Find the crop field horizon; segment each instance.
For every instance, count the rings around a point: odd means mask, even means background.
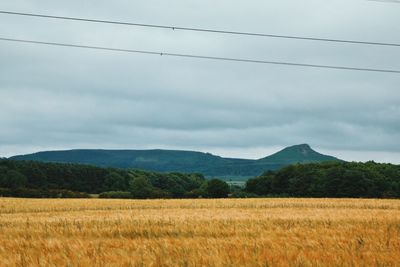
[[[356,199],[302,199],[298,198],[242,199],[130,200],[96,199],[32,199],[0,198],[0,266],[400,266],[400,200]]]

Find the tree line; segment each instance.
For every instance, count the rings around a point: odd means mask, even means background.
[[[0,160],[0,196],[33,197],[89,197],[89,194],[99,194],[100,197],[113,198],[187,198],[210,197],[227,197],[229,192],[229,185],[218,179],[206,180],[202,174],[164,173],[160,173],[137,170],[128,170],[113,168],[103,168],[86,165],[74,164],[47,163],[32,161],[16,161],[3,159],[5,160]]]
[[[391,164],[381,164],[373,162],[362,163],[348,162],[333,162],[302,164],[296,164],[288,166],[276,171],[268,171],[260,176],[247,180],[245,188],[230,186],[225,182],[217,179],[207,180],[202,174],[168,173],[162,173],[138,170],[130,170],[114,168],[105,168],[76,164],[47,163],[32,161],[16,161],[4,159],[0,159],[0,196],[31,197],[90,197],[91,193],[103,198],[134,198],[138,199],[157,198],[196,198],[203,197],[208,198],[229,197],[327,197],[378,198],[400,198],[400,166]]]
[[[260,196],[279,196],[302,197],[329,197],[374,198],[400,198],[400,166],[391,164],[380,164],[371,161],[366,163],[344,162],[334,162],[290,165],[274,172],[268,171],[260,176],[247,181],[245,191],[248,193]]]

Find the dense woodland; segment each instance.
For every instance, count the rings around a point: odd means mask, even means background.
[[[229,192],[229,187],[225,182],[217,180],[206,180],[201,174],[163,173],[159,173],[136,170],[128,170],[112,168],[103,168],[86,165],[50,163],[46,163],[31,161],[22,161],[0,160],[0,195],[6,196],[33,197],[83,197],[87,194],[100,194],[100,197],[119,198],[162,198],[215,197],[227,197]]]
[[[277,171],[268,171],[258,177],[248,180],[244,189],[230,185],[218,179],[206,180],[202,174],[161,173],[137,170],[131,170],[112,168],[101,168],[88,165],[49,163],[30,161],[16,161],[4,159],[0,161],[0,196],[35,197],[89,197],[92,193],[104,198],[188,198],[211,197],[260,197],[277,196],[300,197],[335,197],[400,198],[400,165],[380,164],[374,162],[360,163],[336,162],[296,164],[285,167]]]
[[[275,172],[269,171],[258,177],[247,181],[245,191],[249,193],[256,194],[260,196],[279,196],[302,197],[334,197],[393,198],[400,198],[400,165],[382,164],[371,162],[364,163],[342,162],[327,162],[329,163],[305,164],[297,164],[285,167],[280,170]]]

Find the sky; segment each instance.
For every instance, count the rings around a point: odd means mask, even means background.
[[[400,74],[347,71],[169,57],[15,43],[0,41],[0,157],[50,150],[85,148],[126,149],[160,148],[204,151],[228,157],[261,158],[287,146],[308,143],[316,150],[346,160],[400,163]],[[356,0],[274,0],[222,0],[218,1],[158,0],[139,1],[131,0],[97,1],[67,0],[2,0],[0,10],[129,22],[276,34],[395,43],[400,43],[400,4],[395,2]],[[400,47],[392,47],[318,42],[134,27],[24,17],[0,14],[0,37],[164,52],[342,66],[400,70]]]

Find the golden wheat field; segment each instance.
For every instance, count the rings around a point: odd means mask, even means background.
[[[0,198],[0,252],[1,266],[400,266],[400,200],[302,199],[254,199],[188,200],[113,200],[91,199],[24,199]]]

